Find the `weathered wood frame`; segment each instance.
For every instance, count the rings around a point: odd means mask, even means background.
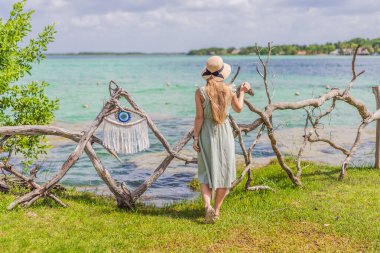
[[[135,102],[129,93],[118,86],[115,82],[111,81],[109,86],[110,97],[87,131],[80,133],[69,131],[62,128],[51,126],[12,126],[0,127],[0,147],[13,135],[54,135],[67,138],[77,143],[76,147],[55,175],[47,182],[42,185],[35,183],[33,179],[19,172],[7,161],[0,163],[0,169],[7,171],[31,186],[32,190],[26,194],[17,198],[9,205],[7,209],[12,209],[18,205],[29,206],[42,197],[49,197],[64,207],[67,205],[53,195],[50,191],[66,174],[79,158],[83,151],[87,154],[99,176],[106,184],[115,197],[118,207],[134,209],[136,202],[141,196],[163,173],[174,158],[181,160],[187,163],[197,163],[197,159],[179,153],[193,136],[193,128],[189,129],[177,143],[172,148],[152,120]],[[333,88],[318,98],[309,99],[296,102],[283,102],[273,103],[267,79],[268,67],[272,47],[271,43],[268,43],[268,53],[264,61],[261,55],[261,50],[256,44],[256,49],[259,61],[255,71],[262,77],[268,102],[263,111],[259,109],[246,99],[243,100],[248,109],[259,116],[250,124],[237,124],[232,116],[228,116],[235,135],[238,139],[246,165],[241,174],[232,184],[231,189],[235,188],[243,179],[246,174],[248,175],[245,185],[245,190],[252,190],[271,189],[267,186],[251,186],[252,178],[251,170],[253,167],[252,152],[263,133],[265,129],[274,152],[281,167],[296,186],[301,185],[301,176],[302,172],[301,163],[302,154],[307,143],[323,142],[340,151],[346,156],[342,164],[339,179],[343,179],[348,165],[360,142],[360,137],[363,130],[369,123],[380,119],[380,109],[372,114],[362,102],[348,94],[358,76],[364,73],[363,71],[356,75],[355,64],[358,47],[356,49],[352,61],[352,79],[343,91]],[[119,183],[114,180],[97,155],[92,146],[96,143],[102,146],[110,153],[118,158],[115,152],[104,147],[103,142],[94,133],[106,116],[116,112],[120,109],[136,113],[145,118],[150,129],[161,143],[168,154],[147,179],[133,191],[124,183]],[[297,169],[296,173],[287,165],[278,146],[272,121],[272,115],[277,110],[297,110],[304,109],[307,113],[303,142],[297,156]],[[347,150],[328,139],[320,137],[317,131],[317,127],[321,119],[333,111],[338,100],[346,103],[356,108],[362,119],[357,131],[356,138],[351,148]],[[242,133],[246,134],[259,128],[255,139],[247,150]],[[310,109],[318,108],[329,100],[333,101],[331,106],[325,111],[316,116],[310,114]],[[119,102],[119,98],[125,98],[132,108],[122,107]],[[231,82],[232,84],[239,73],[240,67]],[[309,122],[313,129],[308,131]],[[253,95],[253,91],[249,90],[248,94]],[[0,186],[5,189],[5,185]]]

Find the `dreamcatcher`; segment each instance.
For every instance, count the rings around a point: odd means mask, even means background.
[[[103,141],[105,146],[119,153],[135,153],[143,150],[149,148],[148,127],[146,118],[141,116],[136,113],[120,110],[116,114],[110,115],[104,118],[104,137]]]

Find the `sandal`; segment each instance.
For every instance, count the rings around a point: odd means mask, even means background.
[[[215,213],[213,217],[214,222],[218,220],[220,220],[220,213],[218,214]]]
[[[215,210],[211,207],[206,207],[205,210],[205,223],[211,223],[215,222],[214,218],[215,214]]]

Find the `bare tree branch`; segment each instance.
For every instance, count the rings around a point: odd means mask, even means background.
[[[48,126],[18,126],[0,127],[0,147],[11,137],[17,135],[58,135],[77,142],[77,146],[53,178],[41,186],[35,183],[33,173],[29,178],[16,170],[9,164],[0,162],[0,167],[24,181],[31,186],[32,191],[16,199],[8,208],[10,209],[18,205],[30,206],[41,197],[48,197],[64,206],[66,205],[48,191],[60,181],[84,151],[89,157],[100,178],[105,182],[117,200],[118,206],[133,209],[136,201],[164,172],[174,158],[180,159],[188,163],[197,163],[197,159],[179,153],[194,134],[191,127],[172,148],[151,119],[135,102],[131,95],[120,87],[116,82],[111,81],[109,85],[110,98],[106,103],[88,130],[82,133],[76,133],[60,128]],[[245,167],[242,173],[232,184],[231,190],[241,182],[246,174],[248,174],[245,190],[271,189],[267,186],[250,186],[252,179],[252,153],[265,128],[273,150],[281,167],[295,185],[301,185],[301,159],[307,143],[324,142],[328,144],[333,148],[340,151],[346,156],[342,164],[339,179],[343,179],[348,165],[359,145],[363,129],[370,123],[380,118],[380,108],[373,115],[364,103],[350,95],[349,92],[356,80],[364,71],[356,73],[355,64],[359,46],[355,50],[352,62],[352,78],[344,90],[334,88],[318,97],[294,102],[279,102],[273,103],[268,84],[268,65],[273,47],[271,42],[267,46],[268,52],[264,61],[261,55],[261,49],[256,45],[256,51],[259,61],[256,70],[262,79],[268,102],[263,110],[259,109],[245,98],[244,103],[252,113],[259,115],[251,124],[237,124],[231,114],[229,118],[234,137],[238,137],[239,142],[245,161]],[[130,190],[124,182],[120,183],[116,182],[97,156],[91,144],[98,143],[104,147],[102,141],[93,134],[106,116],[119,110],[123,110],[136,113],[147,120],[149,127],[165,149],[168,154],[150,177],[134,190]],[[298,110],[304,108],[307,114],[304,129],[303,142],[299,150],[297,158],[297,172],[296,175],[286,163],[281,151],[278,147],[272,120],[273,113],[278,110]],[[320,137],[317,130],[322,126],[321,119],[333,112],[337,101],[342,101],[355,108],[362,119],[356,134],[356,138],[349,151],[329,139]],[[246,134],[254,130],[261,126],[252,144],[246,149],[242,132]],[[120,106],[119,98],[125,98],[132,108]],[[322,112],[321,106],[332,99],[331,105]],[[240,66],[231,81],[232,84],[240,73]],[[106,150],[118,158],[116,153],[112,150]],[[10,152],[7,162],[9,162],[12,152]],[[247,93],[253,95],[253,89]],[[308,131],[309,122],[312,128]]]

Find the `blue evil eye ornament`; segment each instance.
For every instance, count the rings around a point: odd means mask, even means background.
[[[149,148],[149,144],[148,125],[146,117],[142,117],[137,113],[120,110],[118,112],[108,116],[104,118],[103,141],[105,147],[111,149],[117,153],[122,153],[126,154],[135,153]]]
[[[131,116],[129,112],[123,111],[119,111],[116,116],[117,120],[122,123],[126,123],[130,121],[131,120]]]

